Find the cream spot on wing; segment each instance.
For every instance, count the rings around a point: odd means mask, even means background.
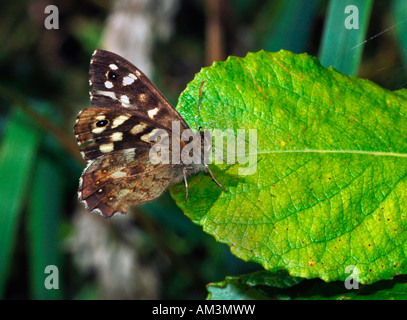
[[[123,106],[125,107],[129,107],[130,102],[128,96],[126,95],[122,95],[120,98],[121,101]]]
[[[135,150],[136,148],[132,149],[127,149],[123,150],[123,156],[125,157],[126,161],[130,161],[134,160],[134,158],[136,154]]]
[[[148,116],[151,118],[155,118],[153,117],[157,114],[159,109],[157,108],[159,107],[155,108],[151,110],[148,111]]]
[[[100,91],[96,93],[104,96],[107,97],[114,99],[118,99],[115,93],[114,92],[104,91]]]
[[[147,99],[147,95],[143,93],[140,93],[138,97],[141,102],[146,102]]]
[[[119,196],[120,198],[126,196],[129,192],[130,194],[130,190],[128,189],[121,189],[118,194],[118,198]]]
[[[117,216],[120,216],[127,213],[128,212],[123,210],[123,212],[117,212],[113,213],[113,216],[112,214],[111,219],[115,219],[119,217]]]
[[[92,128],[92,132],[96,134],[98,134],[102,132],[107,128],[105,127],[97,127],[93,129]]]
[[[121,132],[116,132],[111,135],[111,140],[114,141],[121,141],[123,138],[123,133]]]
[[[123,78],[123,86],[126,86],[131,84],[135,81],[131,78],[126,76],[126,77]]]
[[[147,126],[146,124],[142,123],[135,125],[130,131],[131,133],[135,135],[143,131]]]
[[[123,86],[129,85],[133,83],[134,81],[138,79],[134,74],[130,73],[129,74],[129,75],[123,78]]]
[[[118,69],[117,65],[113,64],[111,64],[110,63],[109,68],[113,70],[117,70]]]
[[[136,73],[140,78],[141,74],[138,70],[137,71],[136,69]]]
[[[140,140],[141,138],[141,140],[146,142],[149,143],[150,143],[150,134],[146,134],[142,136],[141,136]]]
[[[106,153],[110,152],[114,150],[114,144],[112,143],[108,143],[106,144],[101,144],[99,148],[101,152]]]
[[[117,171],[115,172],[110,176],[113,178],[121,178],[126,176],[127,175],[126,172],[121,171]]]
[[[163,129],[155,129],[151,131],[151,132],[144,135],[140,137],[141,140],[145,142],[148,142],[149,143],[154,141],[153,137],[155,136],[157,132],[160,132],[161,133]]]
[[[109,89],[113,88],[113,83],[109,81],[106,81],[105,83],[105,87]]]
[[[101,211],[100,209],[96,208],[92,210],[91,213],[98,214],[101,216],[104,216]]]
[[[113,120],[112,128],[116,128],[117,127],[123,123],[131,117],[127,115],[122,115]]]

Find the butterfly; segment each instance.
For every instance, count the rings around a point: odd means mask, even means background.
[[[84,203],[89,212],[97,213],[105,217],[111,217],[117,214],[126,214],[129,207],[155,200],[170,186],[184,181],[186,189],[186,202],[188,198],[188,177],[201,172],[209,172],[213,180],[224,190],[223,186],[217,181],[205,161],[197,161],[190,163],[183,161],[158,162],[152,160],[150,152],[159,139],[156,133],[164,130],[168,135],[168,141],[173,141],[173,123],[178,123],[181,134],[191,129],[179,113],[149,79],[131,63],[115,53],[98,49],[93,53],[90,63],[89,78],[91,102],[92,107],[82,110],[77,116],[74,131],[82,156],[88,163],[80,178],[78,193],[79,200]],[[175,137],[181,148],[177,152],[186,145],[185,141]],[[200,131],[200,145],[204,146],[204,135]],[[169,152],[172,156],[175,147],[171,143]]]

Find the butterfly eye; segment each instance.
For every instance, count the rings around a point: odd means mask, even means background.
[[[96,125],[98,127],[103,127],[107,125],[108,124],[108,120],[101,120],[97,122]]]

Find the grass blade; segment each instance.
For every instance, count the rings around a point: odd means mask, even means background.
[[[267,21],[260,19],[262,26],[267,25],[269,30],[266,30],[265,34],[262,40],[262,49],[269,51],[277,51],[281,49],[289,50],[295,53],[300,53],[306,51],[312,29],[312,22],[316,14],[319,7],[319,0],[285,0],[280,2],[276,6],[274,2],[267,3],[266,13],[261,15],[263,17],[267,19]],[[270,23],[270,13],[271,9],[273,10],[272,15],[272,23]]]
[[[60,290],[46,289],[44,285],[44,281],[48,274],[43,273],[47,265],[55,265],[59,271],[59,288],[63,287],[60,282],[61,276],[61,257],[59,251],[61,237],[59,235],[58,228],[63,199],[63,182],[60,169],[50,158],[40,155],[35,169],[28,215],[28,242],[30,245],[30,284],[31,298],[44,300],[55,299],[60,299],[62,296]]]
[[[0,298],[4,293],[7,277],[11,266],[13,249],[16,238],[16,233],[20,212],[25,202],[25,192],[31,176],[34,162],[40,139],[40,131],[29,117],[20,109],[13,109],[6,125],[1,146],[0,157],[0,176],[1,180],[0,189],[0,229],[2,232],[0,234]]]
[[[393,2],[392,13],[393,17],[395,26],[395,32],[397,37],[401,55],[404,63],[404,67],[407,68],[407,18],[405,14],[407,11],[407,1],[403,0],[396,0]]]
[[[345,74],[353,75],[357,75],[358,70],[360,63],[363,50],[363,45],[366,35],[370,15],[373,2],[372,0],[345,0],[343,1],[331,0],[329,4],[322,40],[319,56],[322,65],[326,67],[332,66],[339,71]],[[353,14],[353,10],[349,13],[345,13],[345,8],[351,5],[356,6],[358,10],[359,29],[347,29],[345,26],[345,19]]]

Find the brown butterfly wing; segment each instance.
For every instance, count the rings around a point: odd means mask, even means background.
[[[171,185],[180,181],[182,174],[182,165],[175,166],[168,164],[151,164],[149,158],[148,152],[143,151],[139,152],[134,149],[123,150],[98,158],[89,164],[82,175],[78,192],[79,200],[84,202],[88,211],[98,213],[106,217],[110,217],[118,213],[125,214],[130,206],[137,205],[154,200],[158,197]]]
[[[102,50],[96,50],[91,59],[90,72],[90,89],[92,108],[85,109],[78,115],[74,130],[81,151],[88,164],[80,179],[80,184],[78,192],[79,200],[84,202],[89,211],[99,213],[106,217],[110,217],[117,213],[126,213],[128,207],[157,199],[169,186],[182,180],[184,164],[152,164],[150,160],[150,151],[157,134],[162,134],[164,130],[170,136],[173,121],[179,121],[181,132],[189,128],[184,120],[146,76],[132,64],[123,58],[113,53]]]
[[[98,49],[94,53],[91,59],[89,74],[90,84],[90,94],[93,107],[108,107],[122,110],[128,108],[135,110],[137,114],[143,117],[147,117],[154,121],[159,122],[161,126],[171,129],[172,121],[180,121],[182,130],[190,128],[185,121],[177,111],[149,79],[141,71],[128,61],[118,55],[108,51]]]
[[[133,109],[128,109],[124,110],[120,109],[103,107],[99,108],[95,108],[83,109],[79,114],[74,128],[74,132],[79,146],[85,160],[92,160],[104,155],[110,154],[121,150],[130,149],[145,150],[147,153],[155,141],[155,137],[159,134],[166,134],[169,136],[171,132],[167,130],[159,124],[146,117],[139,116]]]

